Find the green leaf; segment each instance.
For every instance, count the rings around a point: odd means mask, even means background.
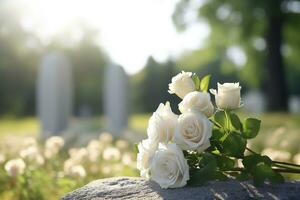
[[[210,180],[212,180],[215,178],[215,174],[217,165],[216,159],[212,154],[208,153],[204,153],[202,156],[202,158],[199,163],[200,168],[198,169],[192,168],[194,169],[190,169],[190,179],[188,182],[189,185],[194,185],[192,186],[201,185]]]
[[[214,118],[215,122],[217,122],[220,126],[225,127],[226,123],[226,116],[224,111],[219,111],[215,113]]]
[[[192,77],[192,79],[195,85],[195,90],[198,91],[200,90],[200,80],[197,74],[193,74]]]
[[[245,181],[250,179],[250,174],[244,171],[242,171],[239,175],[238,174],[236,178],[241,181]]]
[[[202,155],[202,159],[200,160],[199,165],[202,166],[200,165],[204,166],[211,165],[209,166],[215,169],[217,165],[217,161],[215,156],[210,153],[203,153]]]
[[[242,134],[244,138],[249,139],[256,137],[259,131],[261,122],[260,120],[253,118],[248,118],[244,123],[243,131]]]
[[[202,78],[200,85],[200,90],[204,92],[207,92],[208,90],[210,79],[211,75],[206,75],[206,76]]]
[[[138,144],[136,143],[135,142],[133,147],[134,153],[138,153],[139,152],[138,149]]]
[[[256,186],[260,186],[265,182],[263,181],[268,180],[272,182],[273,183],[281,183],[285,180],[284,179],[281,174],[278,173],[272,170],[271,166],[264,164],[266,163],[260,162],[262,163],[259,163],[253,168],[251,172],[253,176],[254,183]]]
[[[213,177],[216,181],[217,180],[223,181],[228,180],[228,178],[223,172],[219,171],[215,171]]]
[[[222,170],[230,170],[234,168],[235,162],[234,160],[228,157],[222,156],[217,156],[217,166]]]
[[[243,157],[244,152],[246,147],[246,140],[239,134],[235,132],[233,132],[229,134],[223,142],[223,152],[228,155],[231,156],[233,156],[239,158]]]
[[[237,130],[238,130],[242,131],[243,127],[242,128],[242,124],[238,116],[234,113],[230,113],[230,120],[233,127]]]
[[[223,137],[224,134],[225,133],[220,130],[222,129],[214,129],[213,128],[212,135],[211,139],[214,140],[218,141],[219,140]]]
[[[248,171],[252,171],[253,168],[259,163],[263,163],[269,166],[273,165],[272,164],[272,160],[268,157],[266,156],[262,156],[258,154],[251,154],[253,155],[246,156],[244,157],[242,162],[244,166]]]

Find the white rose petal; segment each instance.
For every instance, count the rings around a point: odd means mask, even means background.
[[[197,150],[198,152],[202,152],[210,146],[210,143],[209,138],[211,137],[212,133],[212,124],[208,119],[208,118],[201,113],[193,111],[189,111],[180,115],[178,120],[178,124],[176,128],[174,138],[174,142],[184,150]]]
[[[4,167],[9,176],[15,177],[15,176],[23,174],[25,170],[26,166],[25,162],[21,159],[15,159],[8,161],[5,165],[5,167]]]
[[[145,178],[149,178],[149,172],[150,164],[152,160],[152,158],[157,148],[157,144],[148,139],[147,139],[145,140],[144,140],[138,144],[137,164],[137,169],[141,170],[140,171],[140,176]]]
[[[181,149],[175,144],[160,144],[158,149],[153,157],[151,164],[150,171],[151,175],[151,179],[159,184],[163,188],[174,188],[181,187],[185,186],[189,178],[189,167]]]
[[[169,85],[169,91],[167,91],[171,94],[175,94],[179,97],[183,99],[186,94],[195,90],[195,85],[191,77],[192,77],[192,72],[186,72],[182,71],[182,72],[173,77],[171,82]]]
[[[154,112],[149,121],[149,124],[147,129],[147,133],[150,140],[157,143],[162,142],[166,143],[172,140],[173,139],[174,131],[175,127],[177,123],[178,116],[172,112],[169,102],[165,102],[167,103],[165,105],[161,103],[156,111]]]
[[[218,91],[214,90],[215,89],[210,89],[210,91],[214,96],[215,94],[215,100],[218,108],[221,109],[236,109],[242,106],[241,101],[241,94],[240,96],[241,86],[240,87],[239,83],[226,83],[222,84],[218,83]]]
[[[201,92],[195,91],[187,94],[183,99],[179,105],[179,110],[183,113],[193,110],[197,111],[202,113],[208,117],[210,117],[213,115],[214,109],[213,105],[211,101],[209,93],[205,92]]]

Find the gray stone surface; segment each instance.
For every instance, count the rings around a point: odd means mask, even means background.
[[[217,199],[233,199],[237,200],[248,199],[300,199],[300,181],[291,182],[287,182],[283,184],[266,184],[265,186],[257,188],[250,182],[239,182],[234,180],[223,182],[212,182],[200,187],[188,187],[173,189],[161,189],[156,183],[148,181],[142,178],[124,177],[104,179],[94,181],[85,186],[67,194],[61,200],[90,200],[113,199],[161,199],[174,200]]]

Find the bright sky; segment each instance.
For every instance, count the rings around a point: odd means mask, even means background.
[[[27,28],[32,29],[39,35],[42,40],[47,41],[53,35],[62,29],[75,19],[83,19],[95,27],[100,30],[101,44],[113,61],[123,66],[128,73],[135,73],[141,69],[150,55],[159,61],[163,61],[170,57],[175,57],[187,49],[193,49],[199,47],[203,41],[209,34],[209,27],[204,23],[197,23],[184,33],[178,33],[173,25],[171,17],[178,0],[80,0],[15,0],[22,3],[23,7],[28,13],[23,23]],[[188,20],[194,20],[195,16],[191,13]],[[202,2],[202,0],[195,0],[195,2]]]

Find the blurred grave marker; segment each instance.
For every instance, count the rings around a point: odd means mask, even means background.
[[[128,104],[127,98],[128,88],[128,78],[123,68],[120,66],[112,64],[106,68],[105,74],[104,91],[104,109],[107,120],[107,130],[114,134],[116,136],[122,134],[125,128],[127,128],[128,118],[127,108]]]
[[[289,111],[292,113],[300,113],[300,96],[291,96],[289,99],[288,105],[289,107]]]
[[[242,98],[244,106],[244,109],[249,112],[254,113],[261,113],[265,111],[266,111],[266,101],[265,97],[263,93],[257,90],[254,90],[247,92]]]
[[[40,120],[41,124],[42,132],[42,138],[47,138],[54,134],[58,134],[62,131],[67,128],[70,115],[72,111],[72,73],[70,61],[62,54],[54,52],[44,55],[40,63],[37,84],[37,106],[38,116]]]

